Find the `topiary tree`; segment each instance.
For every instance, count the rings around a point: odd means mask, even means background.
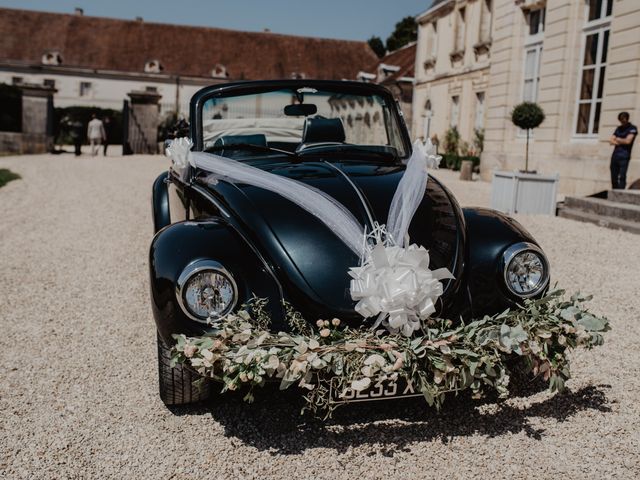
[[[528,172],[528,161],[529,139],[530,130],[538,127],[545,120],[545,115],[541,107],[535,103],[531,102],[523,102],[515,107],[511,115],[512,123],[518,127],[526,130],[526,142],[525,165],[525,173]]]

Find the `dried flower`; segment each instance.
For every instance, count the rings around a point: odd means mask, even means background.
[[[192,358],[193,356],[197,351],[197,347],[193,345],[187,343],[184,347],[183,351],[184,355],[188,358]]]
[[[404,363],[404,362],[402,357],[398,357],[394,363],[392,369],[395,371],[399,370],[403,367]]]
[[[320,319],[319,318],[316,322],[316,324],[318,328],[322,328],[324,325],[324,321]]]
[[[333,320],[332,318],[331,324],[336,327],[340,325],[340,319],[336,318],[335,318]]]
[[[324,328],[319,332],[321,337],[325,338],[329,336],[331,332],[330,331],[328,328]]]

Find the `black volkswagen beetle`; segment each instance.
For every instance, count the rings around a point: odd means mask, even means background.
[[[195,374],[183,365],[170,366],[172,334],[201,335],[209,330],[208,320],[234,311],[254,296],[267,299],[274,329],[285,330],[283,299],[309,320],[338,317],[352,326],[364,323],[349,293],[348,269],[358,264],[359,259],[328,227],[297,205],[274,192],[222,178],[211,178],[211,173],[192,166],[173,167],[154,181],[152,204],[155,233],[150,250],[151,301],[157,329],[160,393],[165,404],[186,404],[209,397],[211,386],[194,387]],[[209,152],[305,183],[328,194],[346,207],[367,229],[385,221],[392,198],[413,148],[399,107],[385,87],[371,84],[339,81],[287,80],[232,83],[204,88],[194,95],[190,105],[192,150]],[[436,315],[452,319],[466,319],[499,312],[523,299],[541,296],[550,284],[548,260],[530,234],[514,220],[498,212],[482,208],[461,208],[449,190],[435,178],[430,176],[423,201],[414,216],[408,232],[412,242],[429,249],[431,268],[447,267],[455,278],[444,281],[444,293],[438,298]]]

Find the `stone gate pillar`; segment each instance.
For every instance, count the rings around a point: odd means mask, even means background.
[[[128,117],[125,121],[126,125],[125,139],[126,143],[123,147],[126,153],[139,153],[154,154],[158,153],[158,145],[157,138],[158,134],[159,116],[160,107],[159,102],[161,95],[155,92],[137,91],[131,91],[128,95],[130,98],[130,106],[128,110]]]
[[[57,90],[52,87],[34,84],[24,84],[20,86],[22,93],[22,153],[44,153],[52,150],[53,144],[53,95]]]

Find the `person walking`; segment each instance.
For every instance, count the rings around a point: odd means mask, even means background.
[[[110,117],[105,117],[103,124],[103,126],[105,134],[103,142],[103,156],[107,157],[107,152],[108,146],[110,141],[111,129],[112,126]]]
[[[96,114],[92,114],[92,120],[89,122],[87,130],[87,135],[89,139],[91,147],[91,155],[96,156],[99,150],[100,146],[106,138],[104,126],[102,121],[96,117]]]
[[[615,130],[609,141],[610,145],[614,146],[610,166],[612,189],[626,189],[626,175],[631,155],[633,143],[638,132],[637,127],[630,123],[630,116],[628,112],[622,112],[617,116],[620,124]]]
[[[79,120],[75,119],[69,122],[70,135],[73,141],[75,149],[75,156],[81,156],[81,146],[82,146],[84,130],[83,125]]]

